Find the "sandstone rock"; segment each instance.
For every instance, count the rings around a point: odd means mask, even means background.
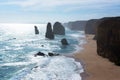
[[[39,30],[38,30],[37,26],[34,26],[35,30],[35,34],[39,34]]]
[[[65,35],[65,29],[63,25],[61,23],[57,22],[53,25],[53,33],[56,34],[61,35]]]
[[[113,62],[117,65],[120,65],[120,17],[112,17],[108,18],[105,18],[101,19],[101,23],[98,25],[97,30],[97,35],[96,33],[97,37],[97,51],[98,55],[102,56],[109,59],[109,60]]]
[[[61,40],[62,45],[69,45],[67,40],[64,38]]]
[[[47,26],[45,37],[49,39],[54,39],[54,34],[52,30],[51,23],[48,23]]]

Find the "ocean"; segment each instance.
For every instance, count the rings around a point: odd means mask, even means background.
[[[52,57],[46,56],[48,57],[43,57],[37,56],[39,57],[34,57],[34,54],[40,51],[46,54],[48,54],[48,52],[57,53],[62,55],[63,54],[70,54],[78,50],[78,46],[81,46],[85,43],[85,36],[83,31],[73,31],[69,29],[65,28],[66,30],[66,35],[55,35],[55,39],[54,40],[50,40],[45,38],[46,26],[48,25],[44,24],[14,24],[10,23],[4,24],[6,23],[1,23],[0,26],[0,80],[81,80],[81,78],[79,74],[83,72],[84,71],[82,65],[81,66],[80,62],[77,62],[72,58],[67,57],[63,56],[58,56]],[[62,46],[60,41],[61,41],[62,38],[66,38],[68,41],[69,45],[65,47]],[[39,35],[35,35],[34,27],[35,25],[38,27],[39,31]],[[82,50],[82,46],[81,48],[79,47],[79,50]]]

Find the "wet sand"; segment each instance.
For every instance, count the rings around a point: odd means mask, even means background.
[[[95,36],[93,35],[86,35],[86,39],[87,43],[83,46],[84,48],[82,51],[78,52],[75,54],[74,53],[74,58],[76,58],[76,59],[81,61],[84,67],[85,71],[85,73],[81,74],[83,78],[84,77],[85,80],[120,80],[120,66],[118,66],[114,65],[111,61],[110,63],[109,60],[105,58],[101,58],[103,57],[97,55],[96,48],[97,48],[96,45],[96,41],[91,39]]]

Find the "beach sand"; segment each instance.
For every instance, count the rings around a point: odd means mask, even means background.
[[[96,41],[91,39],[95,36],[93,35],[86,35],[86,39],[87,43],[83,46],[84,48],[82,51],[78,52],[75,54],[74,53],[74,58],[78,59],[83,62],[85,71],[85,73],[81,74],[84,78],[86,80],[120,80],[120,67],[115,65],[107,59],[106,58],[102,58],[102,57],[97,55],[96,49],[97,49],[96,45]]]

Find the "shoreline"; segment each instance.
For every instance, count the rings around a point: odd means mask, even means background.
[[[81,78],[82,76],[82,80],[120,80],[120,75],[119,77],[120,71],[120,67],[118,66],[117,66],[111,62],[107,59],[106,58],[102,58],[102,57],[97,55],[96,49],[97,49],[96,45],[96,41],[92,39],[94,36],[95,35],[86,35],[86,43],[82,45],[84,46],[82,46],[83,48],[84,49],[77,52],[73,53],[72,57],[77,61],[80,62],[83,67],[84,71],[81,75],[80,73]]]

